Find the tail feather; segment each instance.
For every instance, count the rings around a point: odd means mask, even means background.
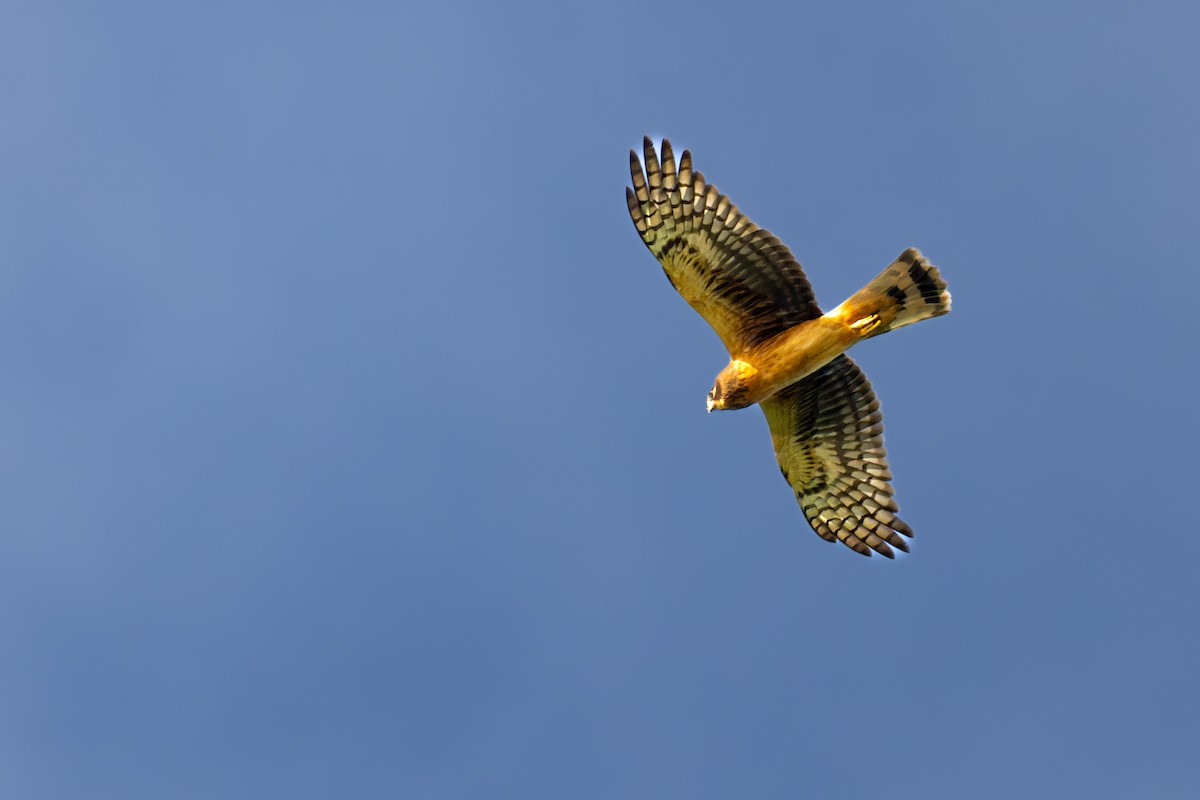
[[[909,324],[948,313],[951,309],[951,296],[937,268],[930,264],[916,248],[909,248],[873,280],[838,308],[846,316],[848,325],[861,332],[862,338],[869,338]]]

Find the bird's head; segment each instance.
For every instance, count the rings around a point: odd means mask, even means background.
[[[708,412],[715,410],[732,410],[744,408],[752,404],[750,396],[751,380],[757,372],[755,368],[743,361],[733,360],[716,377],[713,388],[708,395],[706,406]]]

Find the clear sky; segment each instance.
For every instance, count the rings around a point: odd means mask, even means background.
[[[828,798],[1197,797],[1200,790],[1200,627],[1196,298],[1200,296],[1200,67],[1196,3],[812,4],[36,3],[0,5],[0,797],[13,798]],[[704,396],[727,357],[715,335],[672,289],[636,235],[624,205],[628,150],[645,134],[667,137],[751,217],[791,245],[826,308],[843,300],[908,246],[919,246],[951,283],[954,313],[868,342],[854,353],[882,399],[897,497],[917,536],[909,557],[865,559],[813,535],[778,471],[760,411],[704,414]]]

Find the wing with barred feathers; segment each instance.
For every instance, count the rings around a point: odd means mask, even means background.
[[[631,218],[647,247],[660,262],[670,282],[698,313],[713,327],[733,357],[776,334],[821,315],[809,283],[799,263],[785,245],[769,232],[755,225],[698,172],[693,172],[690,152],[683,151],[677,170],[670,142],[663,139],[661,163],[648,136],[644,141],[645,173],[635,151],[629,153],[633,188],[625,189]]]
[[[861,554],[871,556],[872,550],[892,559],[894,547],[907,552],[909,547],[902,536],[912,537],[912,530],[896,516],[897,506],[894,499],[882,436],[882,413],[869,381],[853,361],[844,355],[761,403],[770,429],[779,465],[812,527],[824,540],[839,541]]]

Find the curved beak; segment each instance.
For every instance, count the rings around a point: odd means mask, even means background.
[[[711,413],[715,406],[714,401],[710,394],[706,401],[706,412]]]

